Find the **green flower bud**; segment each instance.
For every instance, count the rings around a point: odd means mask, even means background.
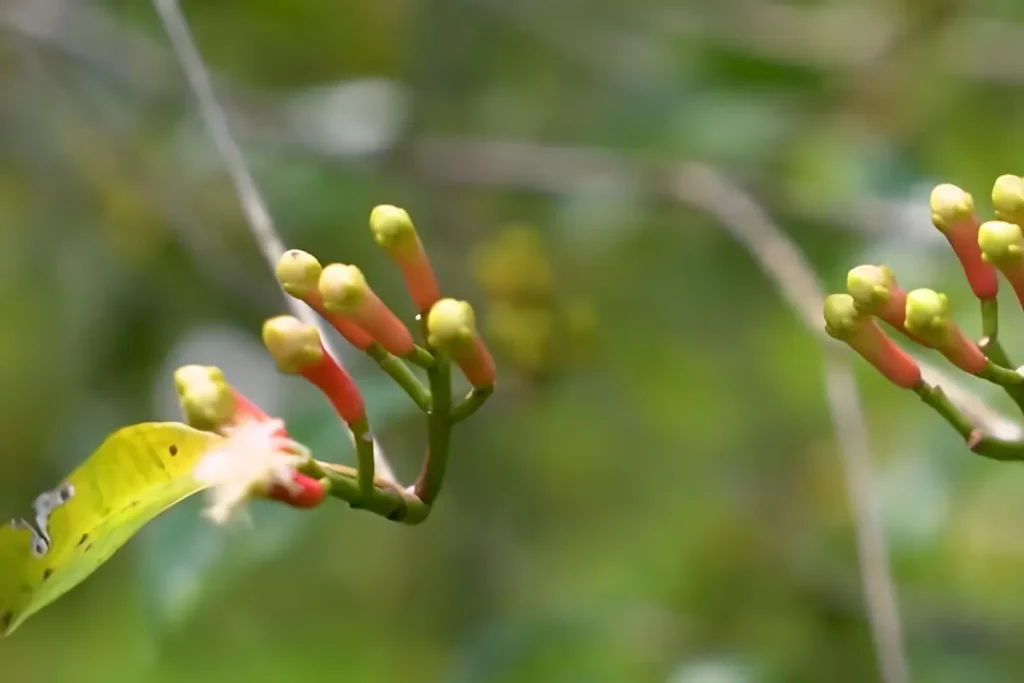
[[[179,397],[179,403],[188,424],[199,429],[214,430],[231,420],[236,410],[235,398],[221,370],[212,366],[186,365],[177,369],[174,374],[175,387]]]
[[[983,260],[1001,269],[1018,266],[1022,263],[1022,249],[1024,249],[1024,236],[1020,227],[1016,224],[1002,221],[987,221],[981,225],[978,234],[978,241]]]
[[[293,316],[278,316],[265,321],[262,332],[264,344],[274,359],[280,371],[289,374],[296,374],[322,361],[324,354],[319,333],[315,327],[303,323]]]
[[[860,329],[867,317],[857,309],[854,298],[848,294],[832,294],[826,298],[824,306],[825,331],[832,337],[841,341],[848,341],[854,337]]]
[[[456,355],[472,348],[477,334],[474,311],[467,302],[449,298],[438,301],[431,309],[427,319],[428,341],[430,345]]]
[[[947,344],[956,328],[949,315],[949,305],[947,296],[929,289],[921,289],[913,290],[907,294],[905,327],[908,331],[920,338],[930,345],[937,347],[941,347]]]
[[[439,300],[431,309],[427,317],[427,329],[428,343],[454,359],[464,375],[476,389],[492,389],[495,381],[496,368],[493,357],[478,333],[473,308],[466,302],[448,298]]]
[[[883,310],[891,301],[893,292],[897,285],[893,271],[886,266],[862,265],[849,271],[847,279],[847,290],[854,300],[857,309],[865,313],[876,314]]]
[[[995,213],[997,219],[1016,223],[1024,217],[1024,179],[1015,175],[1007,174],[1001,176],[995,181],[992,192],[992,200]]]
[[[415,228],[408,213],[403,209],[390,205],[378,205],[371,212],[369,222],[374,239],[377,245],[389,252],[395,259],[404,256],[416,255],[422,248]]]
[[[973,218],[974,212],[974,204],[973,197],[961,188],[951,184],[940,184],[933,189],[930,198],[930,205],[933,224],[943,232],[947,232],[958,224]]]
[[[352,315],[357,313],[369,297],[371,291],[363,274],[359,268],[353,265],[337,264],[332,264],[323,269],[320,277],[318,287],[326,310],[347,315]]]
[[[315,291],[322,271],[322,267],[319,261],[309,253],[295,249],[284,252],[278,262],[276,268],[276,276],[285,292],[294,297],[300,299],[305,298],[309,292]]]

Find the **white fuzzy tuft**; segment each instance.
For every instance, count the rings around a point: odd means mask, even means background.
[[[265,495],[274,484],[292,488],[296,486],[293,479],[296,469],[311,457],[308,449],[294,440],[282,435],[284,424],[280,419],[261,422],[251,421],[228,429],[223,441],[205,454],[193,471],[193,477],[199,483],[208,487],[210,503],[204,514],[216,524],[227,524],[255,495]]]

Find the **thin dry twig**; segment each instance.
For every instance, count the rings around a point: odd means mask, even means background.
[[[170,40],[174,53],[196,99],[200,116],[234,186],[247,223],[272,272],[285,249],[264,201],[241,151],[230,130],[225,113],[215,95],[207,69],[196,46],[187,22],[176,0],[154,0],[154,4]],[[284,296],[287,304],[296,317],[317,328],[329,353],[342,363],[340,355],[330,348],[325,326],[315,312],[303,303],[289,296]],[[394,472],[381,447],[375,438],[374,443],[375,469],[378,477],[395,482]]]
[[[909,679],[899,609],[874,488],[868,435],[855,379],[847,355],[822,338],[827,397],[845,472],[848,493],[853,510],[861,575],[882,679],[888,683],[906,683]],[[824,296],[823,290],[810,265],[796,246],[752,198],[722,175],[706,167],[691,165],[678,170],[669,181],[668,191],[679,201],[699,209],[715,217],[723,228],[756,259],[767,276],[771,278],[792,308],[811,326],[816,327]]]

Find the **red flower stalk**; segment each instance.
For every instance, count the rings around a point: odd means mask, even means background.
[[[921,372],[917,362],[890,339],[871,316],[857,310],[853,297],[848,294],[834,294],[827,297],[824,307],[825,329],[830,336],[845,343],[877,369],[883,376],[899,387],[909,389],[915,388],[921,381]]]
[[[323,484],[316,479],[297,471],[292,473],[291,480],[288,484],[276,483],[271,485],[267,497],[295,508],[304,509],[316,508],[325,498],[326,490]]]
[[[410,295],[421,314],[426,314],[441,297],[440,290],[434,271],[409,214],[403,209],[389,205],[379,205],[372,210],[369,222],[375,242],[388,253],[401,270]]]
[[[444,352],[455,361],[466,378],[476,389],[486,389],[494,386],[496,370],[493,358],[477,331],[473,309],[467,302],[448,298],[439,300],[431,309],[427,318],[428,341],[431,346]]]
[[[236,424],[245,421],[250,421],[265,422],[271,419],[268,414],[252,401],[234,387],[229,385],[229,388],[232,393],[235,404],[235,411],[232,417],[231,422]]]
[[[353,320],[389,352],[397,356],[406,357],[415,352],[415,343],[409,330],[371,289],[359,268],[351,265],[332,264],[323,269],[319,279],[318,289],[327,311],[340,314]]]
[[[929,289],[917,289],[908,293],[906,303],[906,329],[924,340],[927,345],[939,351],[956,366],[968,373],[978,375],[982,373],[988,364],[988,360],[978,346],[960,330],[948,313],[948,296]]]
[[[366,416],[364,401],[354,381],[323,346],[319,333],[315,327],[304,324],[293,316],[279,316],[267,320],[263,327],[263,340],[266,347],[283,373],[300,375],[315,386],[326,396],[341,418],[350,425],[365,420]]]
[[[980,223],[974,212],[974,203],[971,195],[955,185],[942,184],[935,187],[930,198],[930,204],[933,223],[946,237],[961,264],[962,268],[974,294],[981,300],[992,299],[998,294],[998,281],[995,268],[982,260],[978,242],[978,235]]]
[[[980,227],[978,238],[979,246],[986,261],[997,267],[1011,285],[1020,303],[1024,308],[1024,236],[1018,224],[1001,221],[987,221]]]
[[[318,284],[323,268],[315,257],[304,251],[295,249],[284,252],[276,267],[276,276],[284,291],[291,296],[304,302],[331,324],[346,340],[356,348],[363,351],[367,350],[374,342],[373,337],[352,320],[325,308],[318,289]]]

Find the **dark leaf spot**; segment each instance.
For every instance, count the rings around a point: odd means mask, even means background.
[[[8,610],[4,612],[0,618],[0,623],[5,631],[9,627],[13,620],[13,612]]]
[[[84,552],[89,552],[92,548],[93,546],[90,542],[85,548]]]
[[[80,540],[77,545],[79,547],[86,543],[89,537],[88,534],[83,534]]]
[[[170,456],[174,456],[178,453],[178,449],[176,445],[172,444],[169,448],[169,452]]]
[[[46,568],[43,573],[42,580],[45,581],[53,574],[53,570],[50,568]]]
[[[133,500],[130,505],[131,509],[140,505],[140,501],[138,500]]]

